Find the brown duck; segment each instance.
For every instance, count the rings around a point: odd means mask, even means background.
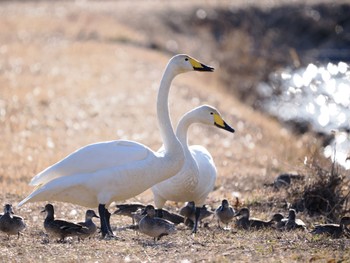
[[[143,213],[144,215],[142,219],[140,220],[139,225],[139,231],[149,236],[153,237],[155,242],[156,241],[158,240],[162,237],[173,233],[177,230],[176,229],[174,224],[168,221],[161,218],[155,217],[155,212],[156,214],[154,207],[151,205],[147,205]]]
[[[348,234],[343,231],[347,231],[346,226],[350,224],[350,217],[346,216],[345,216],[343,217],[342,217],[339,224],[324,224],[316,225],[312,231],[310,232],[313,234],[327,234],[333,237],[334,238],[338,238],[342,236],[344,234]]]
[[[204,205],[201,207],[196,207],[194,201],[189,201],[191,202],[187,202],[185,206],[183,206],[178,213],[184,217],[184,224],[189,227],[192,228],[192,232],[196,234],[197,228],[195,225],[196,217],[197,217],[197,222],[200,223],[204,219],[208,217],[213,215],[214,213],[208,210],[206,206]],[[199,213],[199,215],[196,215],[196,213]]]
[[[248,208],[244,207],[245,208],[241,208],[235,215],[236,216],[241,216],[241,218],[236,221],[236,224],[237,228],[246,229],[244,230],[254,229],[259,230],[257,229],[262,229],[270,227],[273,225],[274,221],[270,220],[271,221],[265,221],[258,219],[254,218],[250,218],[250,212]]]
[[[14,214],[13,209],[11,204],[5,204],[4,209],[4,213],[0,218],[0,230],[8,235],[8,239],[10,235],[17,235],[19,239],[20,233],[26,226],[22,217],[15,215]]]
[[[95,218],[99,218],[93,210],[87,210],[85,216],[85,222],[80,222],[77,224],[83,226],[83,228],[81,229],[84,234],[79,235],[79,239],[80,238],[84,239],[89,238],[94,235],[97,229],[97,227],[95,223],[94,223],[92,219],[95,217]]]
[[[235,211],[230,205],[228,201],[229,200],[223,199],[221,204],[215,211],[215,215],[217,219],[219,228],[220,226],[220,222],[226,225],[226,229],[227,228],[229,223],[231,222],[234,217],[235,213]]]
[[[290,209],[289,212],[288,219],[285,225],[286,230],[298,230],[296,229],[306,230],[306,226],[304,222],[301,220],[296,218],[296,211],[294,209]]]
[[[40,212],[46,212],[47,214],[44,223],[44,227],[48,234],[51,236],[58,238],[60,242],[64,242],[65,238],[71,236],[83,236],[87,230],[87,228],[82,226],[83,225],[76,224],[63,220],[59,220],[54,218],[54,208],[52,204],[47,204],[44,209]]]

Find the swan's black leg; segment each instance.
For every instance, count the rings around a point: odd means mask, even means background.
[[[110,214],[107,209],[106,209],[104,204],[99,204],[98,210],[99,212],[101,226],[101,230],[102,236],[103,238],[107,236],[114,236],[113,232],[111,231],[109,222]]]
[[[100,219],[101,229],[102,237],[104,238],[108,233],[107,224],[105,216],[105,205],[99,204],[98,208]]]
[[[201,209],[200,207],[196,207],[195,212],[195,219],[194,226],[192,232],[192,233],[196,233],[197,231],[198,223],[200,215]]]
[[[111,214],[105,207],[105,211],[106,219],[107,223],[108,235],[113,236],[114,236],[114,234],[111,228],[110,223],[110,218]]]

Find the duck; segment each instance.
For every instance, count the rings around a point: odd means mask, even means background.
[[[146,206],[141,204],[120,204],[115,206],[118,208],[113,214],[120,215],[122,215],[130,217],[133,219],[133,224],[138,223],[140,220],[142,216],[141,215]],[[171,212],[164,209],[161,211],[162,213],[161,218],[163,218],[177,225],[177,224],[184,223],[184,217],[176,213]],[[156,217],[159,212],[159,211],[156,210]]]
[[[296,218],[296,213],[295,209],[289,209],[288,220],[286,222],[285,226],[286,230],[294,230],[299,229],[306,230],[306,226],[304,222],[301,220]]]
[[[114,215],[127,216],[131,218],[132,218],[132,224],[134,225],[135,223],[138,224],[142,217],[141,215],[143,211],[146,206],[142,204],[134,203],[136,204],[116,204],[117,210],[113,213]]]
[[[246,207],[242,208],[233,216],[241,216],[241,218],[236,221],[236,224],[237,228],[245,229],[246,230],[255,229],[257,230],[271,227],[273,225],[273,221],[272,220],[268,221],[264,221],[260,219],[252,218],[250,218],[250,210]]]
[[[195,209],[196,209],[194,201],[191,201],[187,202],[184,206],[180,208],[179,213],[181,215],[185,217],[186,218],[193,217],[191,216],[195,213]]]
[[[131,217],[133,212],[134,213],[140,209],[144,209],[146,206],[142,204],[136,203],[133,203],[129,204],[117,204],[116,206],[117,210],[112,214],[126,216]]]
[[[4,214],[1,215],[0,220],[0,231],[1,231],[7,234],[8,238],[12,235],[17,235],[19,239],[19,237],[21,233],[21,231],[25,229],[26,225],[22,217],[15,215],[14,216],[13,208],[11,204],[5,204],[4,207]]]
[[[215,69],[185,54],[178,54],[170,59],[165,69],[161,80],[157,98],[157,110],[158,124],[165,151],[159,153],[138,142],[126,140],[120,140],[94,143],[81,148],[49,167],[32,178],[30,185],[35,186],[35,190],[20,202],[17,206],[21,206],[28,202],[49,201],[55,201],[66,202],[91,208],[98,207],[101,226],[101,233],[103,238],[115,237],[110,224],[111,213],[107,210],[111,203],[132,198],[150,188],[154,185],[173,176],[179,172],[183,165],[185,157],[182,147],[174,132],[170,118],[168,104],[168,98],[171,82],[179,74],[192,71],[211,72]]]
[[[83,222],[79,222],[76,224],[83,226],[82,230],[83,234],[80,234],[79,237],[80,238],[84,239],[89,238],[94,235],[97,229],[97,227],[95,223],[94,223],[92,219],[95,217],[95,218],[99,218],[98,214],[97,216],[94,210],[90,210],[90,209],[86,211],[85,216],[85,221]]]
[[[285,218],[281,213],[277,213],[273,215],[272,220],[273,221],[276,223],[275,226],[277,230],[285,230],[285,227],[288,220],[288,218]]]
[[[228,228],[228,224],[232,221],[236,212],[235,211],[230,205],[227,199],[223,199],[220,206],[215,210],[215,215],[217,219],[219,229],[220,227],[220,222],[226,225],[226,229]]]
[[[196,213],[198,210],[198,209],[193,201],[192,201],[185,203],[185,206],[181,207],[179,213],[181,215],[184,217],[184,224],[189,227],[192,228],[192,231],[194,234],[193,229],[196,218]],[[198,222],[200,222],[204,219],[213,215],[214,213],[208,210],[206,206],[204,204],[203,206],[199,208],[199,213]]]
[[[187,112],[179,121],[176,131],[176,135],[183,147],[185,156],[185,162],[181,170],[174,176],[153,186],[152,189],[155,205],[157,209],[162,209],[167,201],[184,202],[193,201],[196,205],[193,233],[197,231],[198,221],[201,207],[203,206],[208,195],[214,188],[217,174],[217,170],[213,158],[207,149],[200,145],[188,145],[187,133],[190,126],[195,123],[210,125],[223,129],[234,134],[235,130],[226,123],[217,109],[209,105],[202,105]],[[162,152],[163,148],[158,151]]]
[[[64,242],[66,237],[75,236],[82,237],[87,234],[85,233],[89,230],[87,228],[75,223],[63,220],[55,219],[54,214],[54,208],[52,204],[46,204],[44,208],[41,212],[43,213],[46,212],[46,217],[44,221],[44,227],[48,234],[53,237],[58,238],[59,238],[58,242]]]
[[[155,217],[156,212],[154,206],[150,205],[147,205],[143,213],[144,216],[142,218],[139,223],[139,232],[145,234],[154,238],[154,243],[162,237],[176,232],[176,228],[174,224],[162,218]]]
[[[338,238],[342,236],[345,232],[343,231],[346,230],[346,226],[350,224],[350,217],[346,216],[342,217],[339,224],[325,224],[315,225],[314,229],[309,233],[311,233],[315,235],[318,234],[326,234],[331,236],[334,238]]]

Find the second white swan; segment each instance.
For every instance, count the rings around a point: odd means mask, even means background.
[[[182,202],[194,201],[196,206],[193,232],[197,231],[198,220],[200,215],[200,209],[203,205],[208,195],[213,189],[215,185],[217,171],[212,157],[205,147],[198,145],[188,146],[187,132],[191,124],[196,123],[211,125],[221,128],[233,133],[234,129],[229,126],[223,119],[217,109],[211,106],[204,105],[187,112],[181,119],[177,127],[176,134],[183,147],[185,155],[185,162],[181,170],[174,176],[152,187],[155,205],[158,209],[162,209],[167,200]],[[164,148],[159,151],[162,152]]]

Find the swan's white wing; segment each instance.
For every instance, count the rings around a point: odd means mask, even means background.
[[[50,202],[51,201],[70,202],[71,203],[93,208],[98,206],[98,204],[96,196],[91,194],[91,190],[85,185],[80,184],[76,182],[73,184],[71,178],[75,176],[70,176],[68,177],[59,177],[48,182],[35,190],[27,197],[18,204],[18,208],[19,207],[28,202],[46,201]],[[66,180],[69,178],[71,180]]]
[[[203,195],[207,196],[214,188],[217,174],[217,170],[213,159],[211,155],[208,151],[207,149],[202,146],[198,145],[191,145],[190,148],[191,153],[196,162],[198,166],[199,174],[199,180],[197,188],[197,194],[201,193],[201,197],[203,197]]]
[[[56,201],[67,202],[88,207],[97,207],[98,204],[109,204],[113,201],[119,201],[127,199],[137,195],[146,190],[158,181],[157,173],[164,174],[167,167],[157,155],[149,151],[148,158],[123,165],[115,166],[99,170],[93,173],[84,173],[58,177],[39,187],[17,205],[20,206],[28,202],[47,201]],[[153,177],[148,176],[151,174]]]
[[[122,165],[139,160],[145,159],[151,150],[147,147],[141,144],[132,141],[118,140],[116,141],[101,142],[99,143],[91,144],[79,149],[55,164],[49,167],[32,178],[30,185],[37,186],[48,182],[58,177],[76,174],[92,173],[98,170],[120,165]]]

